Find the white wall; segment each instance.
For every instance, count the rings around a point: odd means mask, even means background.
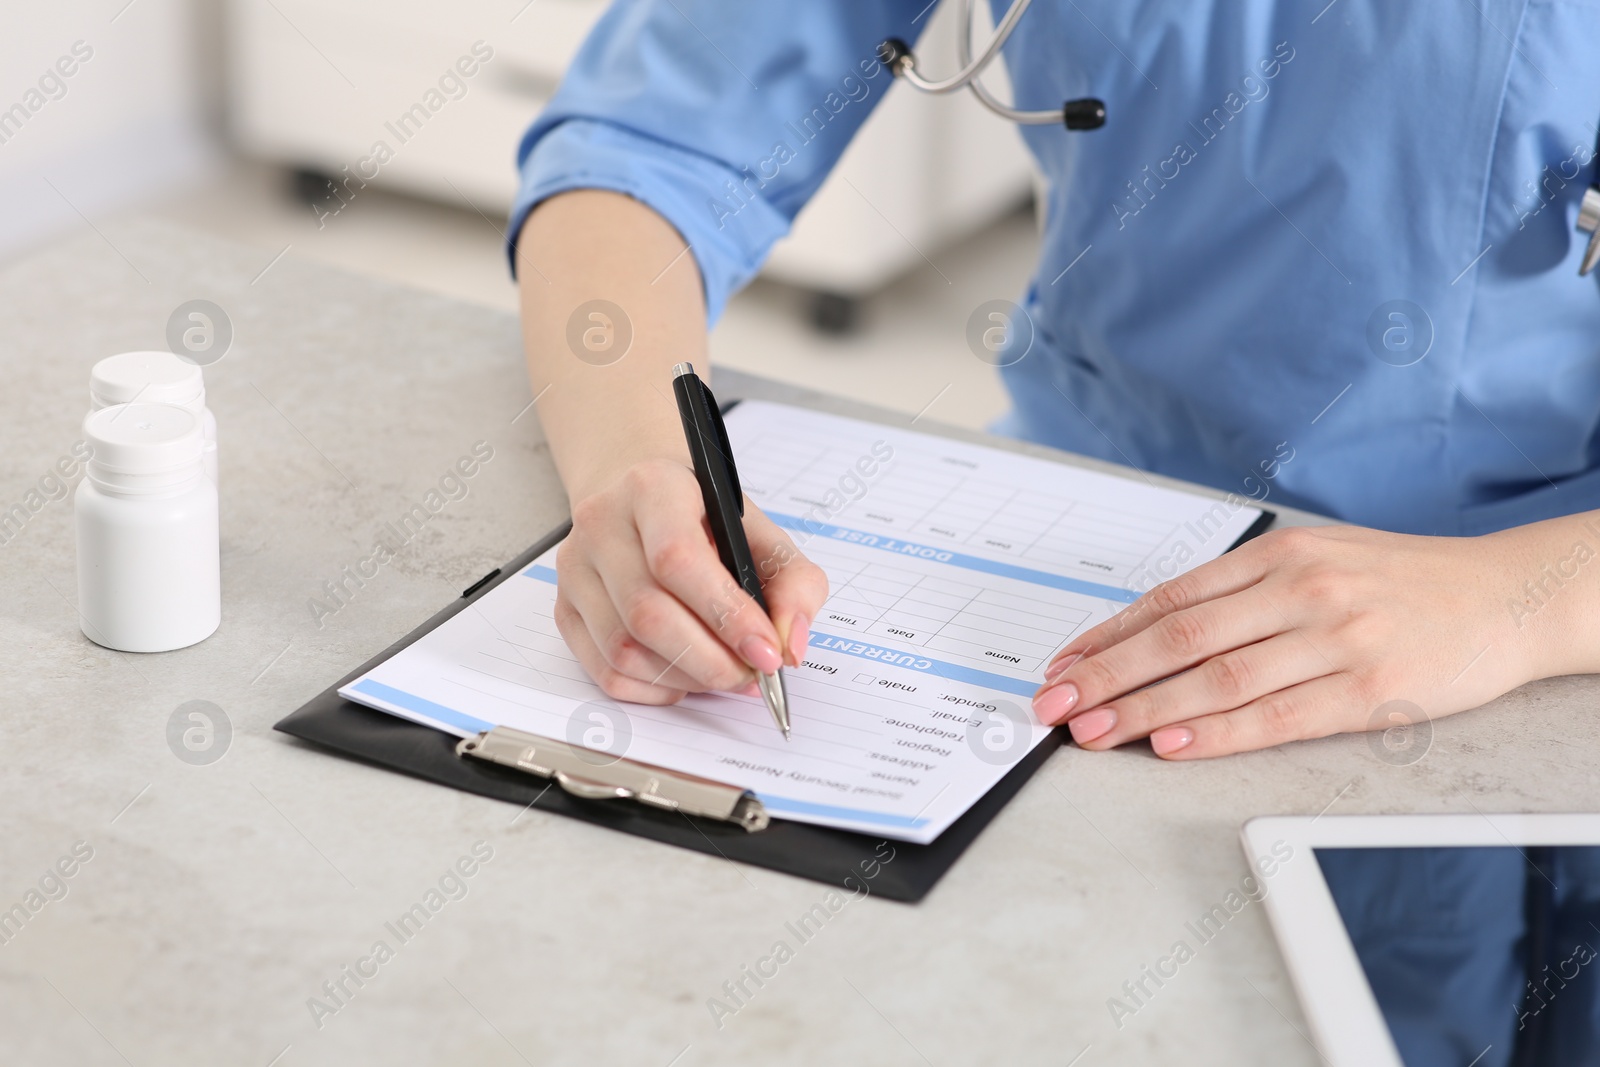
[[[203,43],[213,37],[214,6],[207,0],[9,0],[0,18],[0,162],[0,258],[10,258],[32,244],[102,219],[142,199],[173,190],[208,173],[220,157],[208,125],[216,106]],[[56,64],[66,57],[61,67],[75,71],[63,78]]]

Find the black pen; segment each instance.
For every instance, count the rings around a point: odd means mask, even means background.
[[[771,614],[762,592],[761,579],[743,528],[743,496],[726,429],[713,395],[688,362],[675,364],[673,388],[713,538],[724,566],[764,613]],[[757,671],[758,686],[773,717],[787,740],[790,736],[790,723],[782,667],[770,674]]]

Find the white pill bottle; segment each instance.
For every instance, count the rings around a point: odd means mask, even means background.
[[[217,490],[204,471],[203,420],[186,407],[143,402],[109,406],[87,416],[83,433],[93,452],[74,497],[80,625],[86,636],[101,646],[128,652],[162,652],[186,647],[209,637],[220,625],[220,564]]]
[[[168,404],[183,407],[202,419],[205,445],[205,470],[213,485],[218,485],[217,426],[215,418],[207,405],[202,367],[182,359],[170,352],[157,350],[127,352],[101,359],[92,369],[90,387],[91,413],[112,405],[141,402]]]

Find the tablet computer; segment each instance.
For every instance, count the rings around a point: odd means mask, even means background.
[[[1319,1050],[1330,1067],[1551,1067],[1600,1063],[1600,814],[1508,815],[1447,815],[1264,817],[1246,823],[1241,834],[1277,940]]]

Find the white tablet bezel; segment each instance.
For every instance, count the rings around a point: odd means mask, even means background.
[[[1600,814],[1447,814],[1443,815],[1271,816],[1252,819],[1241,829],[1241,839],[1253,870],[1262,872],[1268,917],[1318,1048],[1331,1067],[1404,1067],[1315,857],[1314,849],[1350,847],[1520,847],[1534,845],[1600,845]],[[1290,851],[1288,860],[1281,858],[1285,845]]]

